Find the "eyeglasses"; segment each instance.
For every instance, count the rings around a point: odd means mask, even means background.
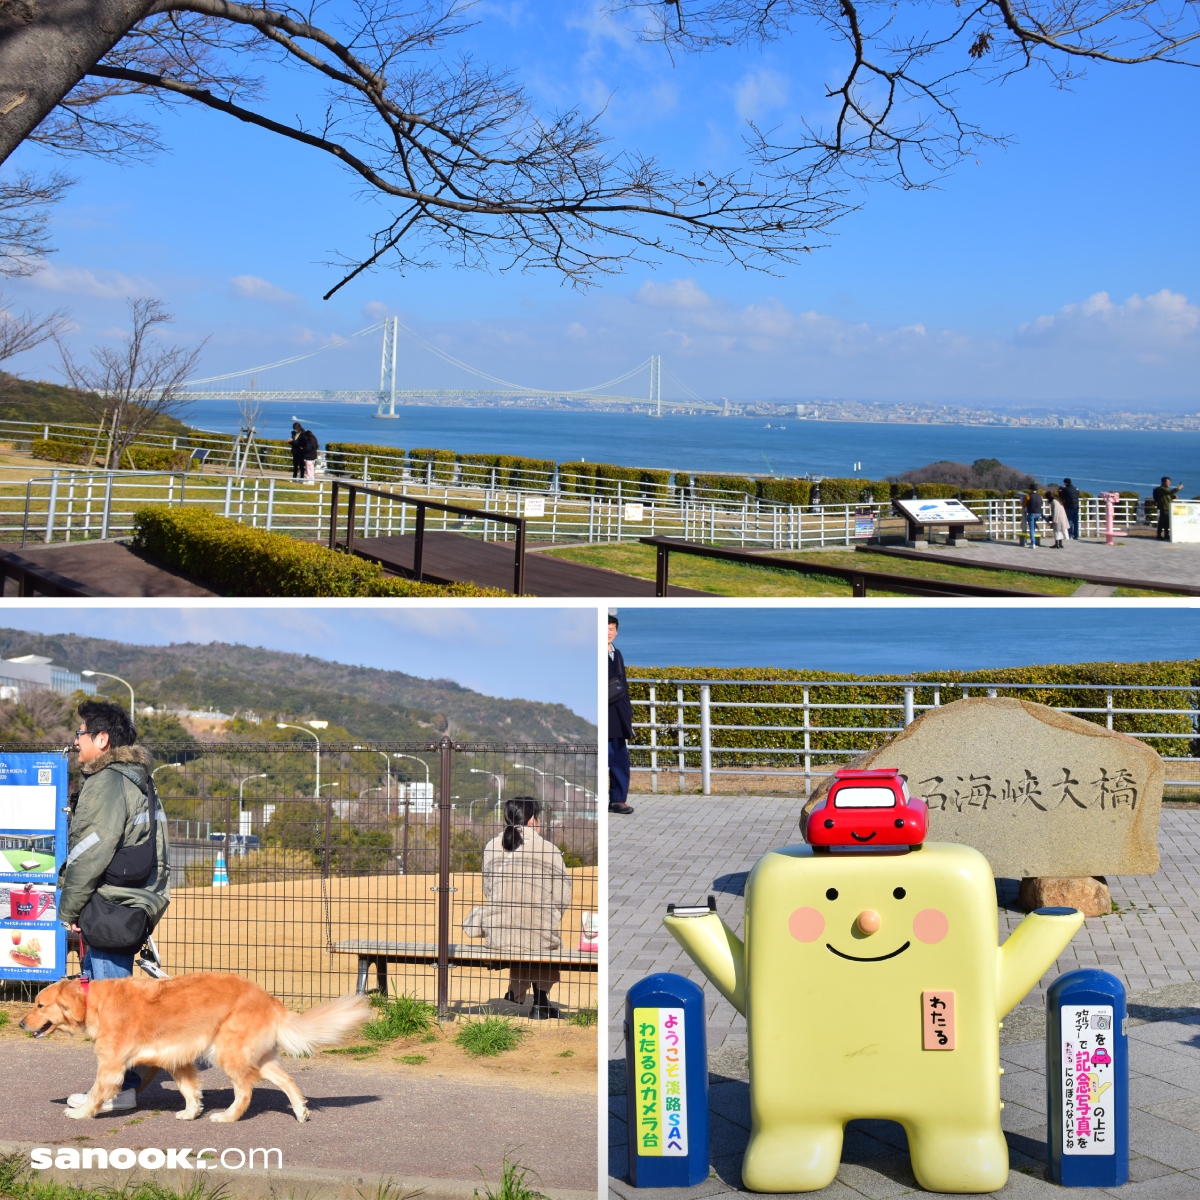
[[[77,741],[81,738],[91,736],[86,728],[81,728],[76,732],[75,740]]]

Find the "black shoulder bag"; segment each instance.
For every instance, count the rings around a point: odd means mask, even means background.
[[[111,903],[97,893],[93,894],[79,915],[78,922],[83,940],[88,946],[117,953],[135,953],[143,944],[150,931],[148,913],[139,907]],[[150,880],[157,867],[157,811],[156,794],[152,778],[148,778],[147,794],[150,835],[147,841],[134,846],[123,846],[116,851],[105,873],[104,881],[107,885],[134,888],[141,886]]]

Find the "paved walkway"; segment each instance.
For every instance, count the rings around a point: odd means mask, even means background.
[[[5,1037],[0,1043],[1,1076],[6,1095],[21,1102],[5,1104],[0,1115],[0,1144],[89,1145],[141,1147],[280,1148],[285,1176],[304,1176],[305,1171],[351,1173],[365,1181],[364,1195],[372,1195],[379,1179],[420,1180],[428,1192],[470,1199],[482,1176],[496,1182],[505,1152],[533,1170],[547,1193],[595,1193],[597,1169],[597,1104],[594,1096],[580,1092],[473,1083],[370,1068],[368,1064],[334,1065],[327,1057],[285,1063],[308,1101],[312,1117],[303,1125],[294,1119],[283,1092],[269,1085],[256,1088],[248,1113],[235,1124],[213,1124],[207,1116],[232,1102],[232,1087],[218,1067],[202,1072],[206,1112],[194,1123],[174,1120],[183,1103],[173,1082],[163,1074],[141,1095],[140,1111],[106,1115],[91,1121],[69,1121],[62,1116],[67,1094],[89,1087],[95,1075],[95,1056],[90,1046],[66,1039],[37,1041]],[[294,1188],[298,1195],[313,1189]]]
[[[1028,571],[1032,568],[1058,576],[1079,578],[1091,583],[1153,589],[1157,587],[1187,587],[1191,594],[1200,594],[1200,544],[1168,543],[1145,537],[1117,537],[1115,546],[1109,547],[1103,541],[1083,540],[1070,541],[1064,548],[1043,547],[1033,550],[1013,543],[976,541],[963,548],[938,545],[926,551],[900,547],[872,547],[865,556],[884,562],[887,556],[918,557],[959,565]]]
[[[1118,976],[1142,1004],[1130,1012],[1155,1021],[1132,1032],[1134,1143],[1138,1147],[1137,1185],[1120,1190],[1120,1195],[1196,1200],[1200,1191],[1200,1011],[1200,950],[1200,810],[1167,810],[1160,824],[1161,871],[1154,877],[1110,877],[1109,884],[1120,913],[1089,920],[1053,968],[1005,1023],[1003,1096],[1014,1171],[1004,1195],[1062,1195],[1040,1177],[1044,1160],[1043,991],[1061,972],[1096,965]],[[661,926],[668,901],[698,903],[711,893],[723,918],[741,934],[743,886],[747,872],[766,850],[798,840],[799,798],[638,796],[634,816],[610,821],[610,1090],[623,1091],[622,1022],[626,989],[653,971],[672,970],[704,983],[703,976]],[[694,1191],[698,1197],[737,1189],[738,1168],[749,1125],[744,1019],[711,988],[707,988],[715,1178]],[[854,1122],[838,1181],[821,1195],[890,1197],[914,1191],[901,1128],[886,1122]],[[624,1096],[610,1100],[610,1187],[628,1200],[654,1200],[653,1195],[619,1182],[625,1171]],[[1025,916],[1011,907],[1017,881],[1001,882],[1001,938]]]
[[[18,565],[27,564],[36,570],[46,571],[53,580],[84,590],[94,596],[133,597],[205,597],[218,595],[180,573],[161,566],[132,550],[121,541],[95,541],[2,547]],[[5,593],[14,594],[13,583],[8,581]]]

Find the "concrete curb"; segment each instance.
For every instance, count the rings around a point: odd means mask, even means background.
[[[236,1170],[217,1168],[201,1172],[181,1170],[149,1170],[138,1167],[127,1170],[105,1169],[76,1170],[49,1168],[35,1173],[38,1179],[91,1188],[108,1187],[118,1191],[147,1179],[181,1194],[199,1183],[207,1193],[224,1184],[228,1200],[386,1200],[385,1184],[393,1184],[392,1200],[408,1198],[423,1200],[473,1200],[477,1188],[483,1200],[484,1179],[466,1180],[409,1176],[399,1172],[393,1175],[360,1173],[318,1168],[286,1168],[277,1171],[259,1168]],[[531,1177],[531,1185],[549,1200],[596,1200],[598,1192],[542,1187]],[[26,1157],[37,1144],[55,1150],[66,1147],[60,1140],[41,1143],[0,1141],[0,1155],[23,1153]],[[495,1180],[485,1181],[494,1188]]]

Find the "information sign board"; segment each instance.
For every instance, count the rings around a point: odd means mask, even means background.
[[[1189,543],[1200,542],[1200,502],[1175,500],[1171,503],[1170,534],[1171,542]]]
[[[66,966],[66,930],[58,920],[57,877],[66,856],[68,788],[66,753],[0,753],[0,979],[39,980],[51,981],[63,977]]]
[[[897,510],[911,522],[918,525],[946,524],[959,525],[976,525],[982,523],[981,519],[960,501],[956,499],[897,499],[892,502]]]

